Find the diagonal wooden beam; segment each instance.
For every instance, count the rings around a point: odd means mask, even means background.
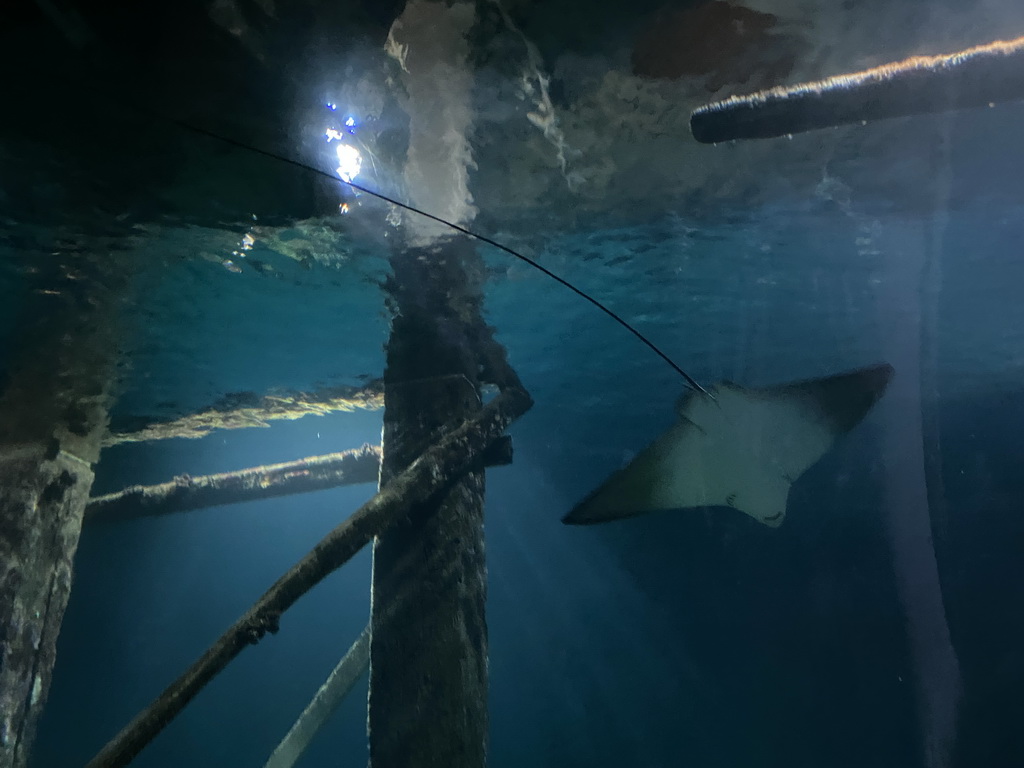
[[[134,719],[88,763],[87,768],[116,768],[127,765],[187,704],[220,671],[248,645],[258,643],[267,632],[276,633],[281,615],[308,591],[361,550],[364,546],[421,505],[425,504],[467,472],[478,466],[484,449],[502,436],[507,426],[531,407],[533,401],[523,389],[509,389],[500,393],[471,419],[444,435],[345,521],[331,532],[285,574],[183,674]]]

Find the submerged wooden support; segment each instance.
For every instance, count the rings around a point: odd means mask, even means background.
[[[345,654],[265,764],[263,768],[291,768],[299,759],[313,739],[368,667],[369,661],[370,627],[367,626]]]
[[[11,360],[5,389],[0,392],[0,768],[22,768],[27,765],[36,727],[48,694],[62,618],[70,595],[72,566],[102,438],[106,427],[115,357],[113,339],[118,280],[105,281],[103,274],[79,252],[69,255],[55,253],[36,295],[38,304],[30,301],[20,332],[25,345]]]
[[[168,514],[206,507],[275,497],[295,493],[310,492],[344,485],[377,482],[380,460],[380,447],[367,444],[357,449],[301,459],[296,461],[249,468],[238,471],[204,476],[179,475],[169,482],[151,486],[132,486],[121,491],[91,499],[86,510],[86,522],[115,521]]]
[[[480,471],[464,477],[441,497],[418,509],[374,542],[371,661],[368,723],[371,768],[482,768],[487,758],[487,631],[485,619],[486,571],[483,525],[484,476]],[[480,371],[500,367],[483,362],[487,330],[480,318],[479,258],[469,243],[457,239],[438,247],[411,250],[392,256],[393,276],[388,286],[395,313],[387,353],[381,482],[385,490],[422,446],[480,408]]]
[[[998,41],[946,55],[916,57],[863,71],[836,76],[825,80],[777,88],[713,103],[695,110],[691,117],[691,132],[700,143],[713,143],[741,139],[777,137],[817,129],[893,117],[943,112],[1024,99],[1024,36],[1007,42]]]
[[[149,486],[131,486],[121,491],[90,499],[85,516],[85,523],[120,521],[176,513],[213,506],[231,504],[379,481],[380,447],[366,444],[359,448],[331,454],[309,457],[294,461],[205,476],[178,475],[170,482]],[[512,459],[512,441],[506,435],[492,443],[481,456],[486,467],[511,464]]]
[[[70,591],[73,560],[80,532],[84,508],[93,479],[91,463],[65,451],[49,452],[43,443],[18,446],[6,445],[0,448],[0,616],[2,636],[0,643],[0,767],[18,768],[27,764],[36,725],[48,690],[56,654],[56,642]]]
[[[268,632],[277,632],[281,614],[320,581],[350,559],[364,546],[410,512],[426,504],[455,479],[477,466],[485,449],[501,436],[510,423],[528,410],[532,403],[527,393],[520,389],[510,388],[503,391],[471,419],[450,431],[423,452],[415,461],[344,522],[330,533],[280,579],[181,676],[101,750],[87,768],[108,768],[127,765],[186,705],[211,679],[248,645],[256,643]]]

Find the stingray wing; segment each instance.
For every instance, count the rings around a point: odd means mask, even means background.
[[[858,424],[884,391],[893,372],[889,365],[880,365],[848,373],[763,389],[745,389],[726,382],[712,389],[714,401],[701,393],[691,393],[680,402],[678,422],[573,509],[562,521],[571,524],[593,523],[633,516],[650,511],[708,506],[731,506],[774,528],[784,519],[790,485],[831,448],[837,438]]]

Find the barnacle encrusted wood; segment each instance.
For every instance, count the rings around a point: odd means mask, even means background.
[[[408,516],[374,542],[371,609],[372,632],[368,719],[370,765],[374,768],[416,764],[420,768],[478,768],[486,764],[488,720],[487,693],[486,566],[484,532],[484,472],[466,473],[429,504],[411,509]],[[393,277],[387,285],[394,314],[386,355],[381,485],[385,490],[426,445],[481,409],[481,368],[495,368],[482,362],[480,351],[487,337],[482,319],[481,260],[471,243],[459,238],[442,245],[398,251],[391,258]]]
[[[376,482],[379,470],[380,448],[367,444],[359,448],[287,462],[204,476],[179,475],[168,482],[150,486],[132,486],[118,492],[91,499],[86,510],[86,522],[117,520],[166,514],[211,506],[235,503],[367,482]]]
[[[181,512],[213,506],[237,503],[356,484],[378,482],[381,451],[379,446],[365,444],[359,448],[281,463],[204,476],[177,475],[169,482],[148,486],[135,485],[114,493],[92,498],[86,509],[85,522],[116,521]],[[501,437],[488,447],[482,457],[486,467],[510,464],[512,460],[511,437]]]
[[[690,123],[692,133],[699,143],[715,143],[738,139],[774,137],[857,122],[983,106],[1009,101],[1024,99],[1024,36],[1010,41],[998,41],[945,55],[915,57],[866,70],[787,87],[779,87],[702,106],[693,112]]]
[[[36,727],[46,701],[56,655],[57,638],[71,589],[72,568],[101,439],[106,430],[115,358],[115,317],[121,280],[103,274],[83,275],[72,291],[59,281],[61,262],[55,257],[56,270],[39,278],[39,303],[30,303],[15,325],[25,345],[8,360],[9,373],[0,392],[0,768],[23,768],[27,765]],[[118,263],[112,257],[103,266]]]

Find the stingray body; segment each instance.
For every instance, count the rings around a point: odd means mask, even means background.
[[[831,448],[837,439],[857,425],[885,391],[894,369],[886,363],[842,374],[761,389],[747,389],[725,381],[709,390],[713,398],[701,392],[686,393],[678,404],[678,421],[562,519],[567,524],[589,524],[630,517],[650,511],[720,506],[738,509],[770,527],[778,527],[784,520],[790,486]]]

